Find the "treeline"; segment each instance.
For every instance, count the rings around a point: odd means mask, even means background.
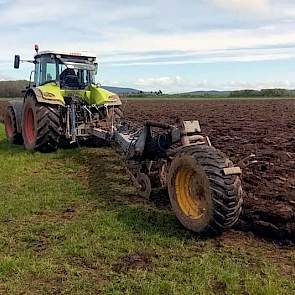
[[[19,80],[15,81],[0,81],[0,98],[15,98],[23,96],[22,91],[23,90],[28,86],[29,82],[24,80]]]
[[[295,90],[289,90],[285,89],[275,88],[276,89],[272,89],[252,90],[247,90],[231,91],[229,95],[229,97],[295,97]]]
[[[255,98],[264,97],[295,97],[295,90],[290,90],[278,88],[273,89],[251,90],[223,91],[201,91],[189,93],[178,94],[168,95],[164,94],[161,90],[153,92],[143,92],[128,94],[127,97],[139,97],[139,98],[163,96],[167,98],[171,97],[175,97],[198,98],[240,98],[251,97]],[[0,98],[15,98],[23,96],[22,92],[29,84],[29,82],[24,80],[18,80],[16,81],[0,81]]]
[[[295,90],[290,90],[278,88],[277,88],[272,89],[252,90],[251,89],[247,90],[225,91],[200,91],[188,93],[180,94],[174,94],[170,96],[179,96],[187,98],[258,98],[269,97],[267,98],[277,97],[286,98],[291,97],[295,97]]]
[[[161,90],[161,92],[142,92],[130,94],[127,94],[127,97],[133,97],[142,98],[160,96],[166,99],[184,98],[191,99],[205,99],[210,98],[214,99],[223,98],[265,98],[282,98],[295,97],[295,90],[290,90],[278,88],[273,89],[251,90],[252,89],[247,90],[227,91],[200,91],[184,93],[170,94],[163,94]]]
[[[143,97],[141,98],[149,97],[153,97],[162,96],[164,95],[162,91],[160,89],[159,91],[155,91],[147,92],[140,91],[131,93],[125,93],[120,95],[123,96],[131,98],[134,97],[138,98]]]

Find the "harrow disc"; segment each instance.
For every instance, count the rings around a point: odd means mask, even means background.
[[[150,178],[149,179],[148,175],[147,175],[143,173],[139,173],[136,178],[136,181],[138,185],[138,192],[140,196],[146,199],[149,199],[152,190]]]

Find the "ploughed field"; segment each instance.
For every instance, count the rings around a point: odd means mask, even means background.
[[[236,163],[254,152],[258,163],[243,169],[244,209],[241,218],[235,228],[245,231],[251,231],[260,236],[278,241],[284,244],[295,244],[295,99],[293,100],[281,100],[247,101],[243,100],[205,101],[129,101],[124,103],[125,116],[136,125],[140,125],[147,120],[153,120],[174,123],[179,119],[186,120],[199,120],[204,134],[208,135],[213,145],[224,152]],[[4,102],[0,102],[0,122],[3,117]],[[168,206],[167,198],[160,203]]]
[[[125,106],[125,113],[128,119],[137,123],[152,120],[174,123],[179,119],[188,120],[199,120],[204,133],[209,136],[213,145],[224,152],[236,163],[254,152],[258,163],[243,169],[244,207],[241,219],[237,225],[238,230],[251,231],[258,235],[286,243],[294,244],[295,240],[295,100],[233,101],[128,101]]]

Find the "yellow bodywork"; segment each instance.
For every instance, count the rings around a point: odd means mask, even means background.
[[[55,82],[51,82],[33,89],[37,99],[39,102],[52,104],[65,105],[64,97],[73,96],[78,96],[88,104],[91,105],[101,106],[104,105],[108,106],[109,105],[122,105],[121,101],[118,95],[104,89],[93,84],[82,90],[74,90],[60,89],[60,85]]]

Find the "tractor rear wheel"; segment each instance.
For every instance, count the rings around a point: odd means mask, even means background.
[[[236,223],[241,212],[242,200],[242,189],[239,175],[225,175],[224,169],[233,166],[232,162],[227,159],[221,152],[212,147],[204,145],[197,145],[183,148],[176,156],[173,160],[170,167],[168,177],[168,190],[172,208],[180,222],[188,229],[201,234],[210,235],[214,235],[219,234]]]
[[[9,143],[14,144],[21,144],[23,143],[22,134],[18,132],[17,127],[17,120],[16,115],[12,107],[9,106],[6,111],[5,117],[4,120],[6,135],[8,139]]]
[[[24,142],[25,148],[28,150],[34,150],[42,152],[51,152],[57,150],[59,143],[61,135],[61,118],[60,113],[57,107],[58,106],[41,104],[37,102],[34,96],[29,95],[25,98],[25,102],[23,107],[22,124],[22,131]]]

